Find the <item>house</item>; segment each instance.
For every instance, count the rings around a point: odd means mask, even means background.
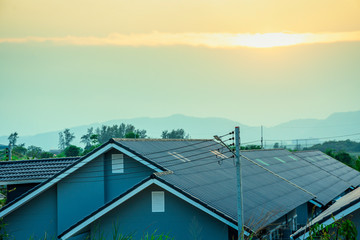
[[[0,162],[0,186],[6,187],[7,197],[7,202],[11,202],[22,194],[26,192],[34,187],[40,183],[48,179],[63,169],[75,162],[80,157],[70,157],[66,158],[55,158],[35,160],[9,161]]]
[[[212,140],[112,139],[85,156],[78,158],[55,174],[7,204],[0,211],[0,215],[6,223],[6,230],[17,239],[26,239],[31,236],[38,238],[46,236],[61,239],[84,239],[88,235],[102,234],[106,239],[110,239],[114,229],[124,234],[134,234],[137,238],[146,232],[167,233],[177,239],[233,239],[237,234],[236,174],[234,164],[233,153],[222,145]],[[297,220],[307,206],[311,204],[321,207],[353,187],[351,183],[345,180],[338,184],[331,182],[335,177],[339,182],[338,172],[325,171],[308,160],[285,150],[256,150],[242,152],[241,162],[242,166],[245,234],[256,232],[271,239],[279,238],[286,239],[298,228]],[[325,176],[326,181],[320,180]]]
[[[303,204],[297,208],[297,212],[296,221],[297,227],[305,226],[308,220],[322,211],[334,202],[334,200],[360,185],[360,173],[357,171],[317,150],[313,151],[301,151],[293,152],[290,156],[288,150],[266,150],[262,151],[243,151],[242,154],[251,159],[284,178],[317,196],[310,201]]]
[[[321,229],[326,227],[330,225],[336,221],[340,219],[350,219],[354,223],[357,230],[357,239],[360,239],[360,188],[358,188],[353,191],[345,195],[339,199],[332,205],[327,209],[316,217],[310,222],[305,226],[301,228],[291,236],[294,239],[306,239],[309,235],[309,230],[313,225],[318,224]]]

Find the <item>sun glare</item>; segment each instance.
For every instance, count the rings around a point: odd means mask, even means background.
[[[283,46],[287,46],[299,44],[306,43],[307,39],[307,35],[305,34],[299,34],[277,33],[266,33],[264,34],[239,34],[234,40],[233,44],[236,46],[242,46],[260,48],[266,48]]]

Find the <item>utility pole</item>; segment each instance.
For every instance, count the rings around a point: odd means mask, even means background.
[[[261,149],[264,149],[263,144],[263,127],[261,124]]]
[[[12,160],[12,145],[10,142],[8,147],[9,149],[9,158],[8,159],[9,161]]]
[[[235,151],[236,159],[236,165],[237,185],[237,204],[238,224],[238,239],[244,239],[243,218],[243,204],[242,189],[241,168],[240,147],[240,132],[239,127],[235,127],[235,139],[236,153]]]

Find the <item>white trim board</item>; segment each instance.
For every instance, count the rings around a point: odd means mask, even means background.
[[[89,156],[83,159],[75,165],[65,171],[61,174],[55,177],[50,178],[51,180],[38,188],[34,191],[26,195],[4,210],[0,211],[0,219],[24,204],[42,192],[48,189],[58,182],[78,169],[82,167],[97,157],[111,149],[116,149],[130,157],[138,161],[148,167],[158,172],[162,172],[162,170],[145,161],[139,157],[125,149],[113,143],[109,143]]]
[[[112,203],[108,206],[97,213],[93,216],[90,217],[71,230],[59,239],[65,240],[73,236],[84,228],[104,215],[124,202],[151,185],[154,184],[171,193],[190,204],[224,223],[229,226],[230,226],[236,230],[238,229],[238,226],[217,214],[211,211],[207,208],[191,199],[178,191],[156,179],[150,179],[147,181],[116,201]],[[248,237],[249,233],[245,231],[245,233]]]

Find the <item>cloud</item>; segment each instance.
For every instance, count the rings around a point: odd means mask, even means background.
[[[296,45],[303,44],[327,43],[360,41],[360,31],[352,32],[320,33],[270,33],[258,34],[242,33],[238,34],[230,33],[165,33],[155,32],[147,34],[125,34],[113,33],[105,37],[80,37],[76,36],[56,37],[36,37],[14,38],[0,38],[0,43],[28,43],[32,42],[39,43],[43,43],[48,42],[59,45],[99,46],[172,46],[176,45],[199,46],[214,48],[223,48],[246,47],[263,48]]]

